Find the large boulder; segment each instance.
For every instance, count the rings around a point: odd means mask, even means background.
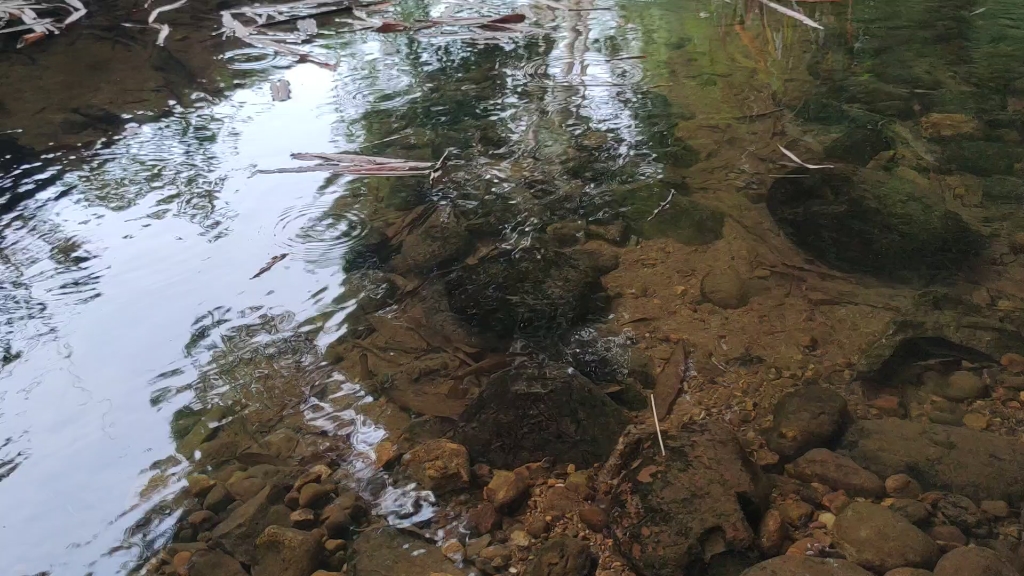
[[[824,263],[842,271],[864,273],[891,280],[922,284],[955,272],[976,257],[987,244],[984,235],[967,224],[960,215],[945,208],[939,195],[921,189],[917,182],[873,170],[838,167],[833,170],[796,170],[793,175],[802,177],[776,179],[769,189],[767,204],[768,210],[785,235],[799,247]]]
[[[575,370],[560,364],[526,363],[492,376],[477,397],[462,414],[457,435],[458,441],[466,447],[474,461],[483,461],[497,468],[508,469],[552,457],[561,462],[587,467],[605,460],[610,455],[628,421],[624,411]]]
[[[880,574],[899,567],[911,567],[931,569],[939,559],[941,552],[934,540],[901,516],[880,505],[867,502],[856,502],[849,505],[836,519],[833,525],[834,540],[839,550],[851,561],[869,570]]]
[[[911,422],[895,419],[861,421],[852,426],[844,438],[841,447],[858,464],[884,478],[899,473],[905,473],[918,480],[925,490],[941,490],[965,496],[975,501],[1002,500],[1016,507],[1024,503],[1024,446],[1017,439],[998,436],[992,433],[935,424]]]
[[[934,570],[935,576],[966,576],[970,575],[999,576],[1019,576],[1016,570],[996,552],[982,547],[973,546],[955,549],[944,555],[939,561]]]
[[[520,336],[530,338],[544,338],[559,334],[577,324],[590,312],[594,310],[594,296],[601,291],[598,271],[583,261],[569,254],[553,250],[520,250],[514,254],[489,257],[476,264],[459,269],[447,281],[448,298],[451,310],[482,332],[506,339]]]
[[[827,559],[793,555],[784,555],[760,563],[744,571],[740,576],[871,576],[871,573],[846,560]]]
[[[321,546],[320,540],[314,533],[278,526],[269,526],[256,541],[256,560],[252,569],[252,576],[309,576],[316,568],[320,558]]]
[[[638,511],[637,515],[616,515],[613,528],[621,552],[644,574],[688,574],[697,572],[714,556],[721,553],[731,553],[750,557],[756,556],[754,531],[746,518],[759,516],[765,509],[767,487],[759,468],[749,460],[731,429],[720,423],[702,423],[688,425],[664,437],[667,457],[659,458],[650,453],[628,472],[626,480],[631,483],[631,494],[622,509]]]
[[[426,575],[437,573],[453,576],[467,576],[468,572],[463,568],[455,566],[445,556],[441,549],[435,543],[418,540],[393,528],[383,528],[365,532],[356,539],[353,548],[355,558],[350,565],[352,576],[373,576]]]
[[[811,449],[825,447],[840,437],[850,419],[850,415],[846,400],[838,393],[827,388],[812,385],[802,387],[784,394],[777,402],[773,410],[773,423],[766,436],[768,447],[779,455],[781,461],[786,462],[793,460]]]

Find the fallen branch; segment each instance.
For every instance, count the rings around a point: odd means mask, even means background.
[[[651,216],[646,221],[651,221],[662,211],[668,206],[674,196],[675,191],[673,188],[665,200],[659,207],[655,209]]]
[[[807,25],[817,29],[824,29],[821,25],[803,14],[794,10],[784,7],[769,0],[759,0],[765,5],[783,14],[791,17]]]
[[[652,393],[650,396],[652,410],[652,414],[654,419],[655,427],[660,448],[661,454],[663,456],[667,455],[666,454],[660,428],[660,425],[655,402],[655,395]]]
[[[809,169],[835,168],[833,165],[814,165],[808,164],[803,161],[799,158],[796,155],[780,145],[777,144],[778,148],[787,156],[800,165]]]

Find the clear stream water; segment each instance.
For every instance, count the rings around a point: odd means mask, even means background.
[[[0,545],[4,574],[116,574],[128,571],[141,556],[134,526],[182,485],[171,424],[176,410],[233,391],[229,358],[264,351],[259,345],[298,331],[323,347],[345,329],[343,259],[363,240],[379,212],[446,200],[471,209],[489,202],[504,211],[502,235],[520,246],[561,214],[597,217],[635,205],[645,215],[665,200],[664,188],[622,200],[608,185],[663,179],[700,189],[737,176],[699,170],[709,152],[674,134],[676,123],[714,119],[723,131],[713,145],[738,170],[754,145],[743,118],[782,109],[808,134],[834,135],[856,122],[909,122],[928,112],[964,113],[985,119],[989,129],[961,168],[1019,186],[1024,82],[1024,8],[1012,0],[864,1],[798,4],[826,28],[820,32],[777,14],[730,2],[599,1],[572,5],[600,10],[560,12],[541,3],[493,1],[453,5],[456,16],[526,12],[527,23],[544,34],[478,40],[366,32],[319,35],[315,50],[340,63],[336,71],[247,49],[225,54],[226,75],[239,87],[219,101],[197,95],[194,105],[91,149],[39,159],[37,164],[0,175],[0,197],[31,188],[31,197],[0,216]],[[414,193],[415,185],[391,179],[326,177],[322,174],[255,174],[256,170],[303,165],[289,158],[295,152],[356,151],[434,161],[449,148],[456,199]],[[522,195],[516,184],[526,177],[559,183],[582,182],[581,189],[541,197]],[[444,12],[444,2],[400,1],[389,17],[406,20]],[[292,98],[273,102],[269,82],[288,79]],[[695,245],[716,234],[683,217],[668,226],[697,228]],[[273,255],[289,255],[260,278],[250,279]],[[571,156],[589,142],[602,146],[601,156]],[[1020,220],[1018,207],[999,213],[1007,227]],[[294,361],[286,348],[271,363]]]

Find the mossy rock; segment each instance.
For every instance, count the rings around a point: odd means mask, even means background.
[[[632,234],[645,239],[662,238],[669,238],[685,245],[704,245],[712,243],[722,238],[725,217],[723,213],[685,196],[676,186],[660,182],[656,182],[624,189],[615,193],[615,203],[621,207],[623,218]],[[661,208],[670,195],[672,196],[667,205]]]
[[[951,170],[960,171],[984,177],[999,176],[1014,176],[1017,172],[1017,166],[1024,162],[1024,148],[1017,146],[1012,146],[1005,143],[978,141],[954,141],[944,147],[943,154],[944,166]]]
[[[924,284],[953,275],[978,255],[987,245],[986,237],[966,223],[960,215],[945,208],[936,197],[918,189],[917,183],[879,172],[852,168],[840,168],[835,170],[795,170],[790,174],[798,177],[777,179],[770,188],[767,203],[769,211],[785,235],[796,245],[825,264],[842,271],[860,273],[903,283]]]

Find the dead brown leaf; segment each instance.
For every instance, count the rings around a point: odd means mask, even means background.
[[[653,481],[652,475],[662,469],[660,466],[654,465],[650,465],[643,468],[638,474],[636,478],[638,482],[645,483],[649,483]]]

